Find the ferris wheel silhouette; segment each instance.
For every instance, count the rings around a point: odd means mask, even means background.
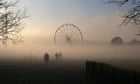
[[[54,42],[57,43],[67,43],[71,44],[76,43],[82,43],[83,41],[83,35],[81,31],[76,25],[72,24],[64,24],[59,27],[57,29],[54,36]]]

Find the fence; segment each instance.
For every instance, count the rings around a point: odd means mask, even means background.
[[[88,61],[86,63],[86,77],[88,81],[93,81],[97,83],[101,83],[104,84],[108,83],[117,84],[140,84],[140,72],[132,70],[129,70],[125,69],[112,66],[108,64],[102,63],[100,63]]]

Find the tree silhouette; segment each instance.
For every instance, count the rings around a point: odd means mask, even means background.
[[[17,4],[19,1],[14,2],[10,2],[6,0],[0,0],[0,40],[1,40],[3,44],[7,45],[7,41],[9,40],[13,42],[15,44],[22,42],[22,38],[20,34],[20,33],[24,28],[23,20],[29,16],[27,16],[27,12],[25,9],[23,12],[19,10],[21,9],[17,9]]]
[[[111,44],[122,44],[123,42],[124,41],[120,38],[122,37],[115,37],[111,40]]]
[[[121,25],[126,25],[130,23],[132,23],[136,25],[140,25],[140,0],[101,0],[105,3],[110,4],[115,4],[120,6],[121,7],[124,5],[130,5],[128,8],[127,12],[122,16],[124,19],[125,20],[123,20]]]

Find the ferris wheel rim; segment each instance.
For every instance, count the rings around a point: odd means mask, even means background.
[[[70,25],[74,28],[76,28],[76,31],[77,29],[80,34],[80,38],[82,43],[83,41],[83,35],[81,31],[77,26],[73,24],[68,23],[66,24],[60,25],[55,32],[54,41],[56,44],[56,36],[58,31],[62,28],[64,28],[64,26],[66,26]]]

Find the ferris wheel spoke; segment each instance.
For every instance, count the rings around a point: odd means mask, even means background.
[[[60,30],[64,35],[65,33],[65,32],[61,27]]]
[[[72,35],[71,34],[71,32],[69,28],[68,36]]]
[[[66,31],[65,27],[64,27],[60,29],[64,32],[62,33],[66,35],[67,34]]]
[[[70,34],[74,34],[78,32],[77,31],[75,28],[74,31]]]
[[[68,24],[67,29],[68,27],[68,34],[70,31],[70,26]]]
[[[80,36],[82,35],[78,32],[76,32],[70,35],[80,35]]]
[[[69,32],[69,28],[68,24],[66,28],[67,30],[67,35]]]
[[[75,38],[76,39],[81,38],[80,34],[79,36],[77,35],[78,36],[74,36],[70,38]]]
[[[70,25],[70,32],[71,30],[73,27],[74,26]]]
[[[71,30],[69,26],[69,30],[68,35],[70,35]]]
[[[59,38],[64,38],[64,36],[55,36]]]
[[[78,38],[82,36],[79,35],[71,35],[70,38]]]
[[[61,37],[61,39],[66,39],[66,36],[56,36],[57,38]]]
[[[79,35],[74,35],[69,38],[74,39],[80,39],[81,41],[81,36]]]
[[[63,33],[66,34],[66,30],[64,24],[62,28],[59,29],[61,29],[65,32]]]
[[[65,24],[65,28],[66,32],[65,30],[66,34],[68,31],[68,26],[69,25]]]
[[[58,39],[57,40],[57,41],[62,42],[66,42],[68,40],[60,38]]]
[[[70,34],[72,30],[72,26],[70,24],[69,28],[69,32]]]
[[[70,28],[69,34],[71,35],[75,30],[75,29],[72,25]]]
[[[72,34],[75,29],[76,28],[72,28],[71,31],[70,35],[71,34]]]
[[[64,33],[57,32],[57,35],[66,36]]]
[[[74,36],[70,36],[70,38],[78,38],[82,36],[78,36],[72,35]]]
[[[68,29],[68,34],[70,34],[71,28],[71,26],[69,26]]]
[[[70,35],[71,39],[73,37],[80,37],[82,36],[78,33],[74,34],[76,33]]]

